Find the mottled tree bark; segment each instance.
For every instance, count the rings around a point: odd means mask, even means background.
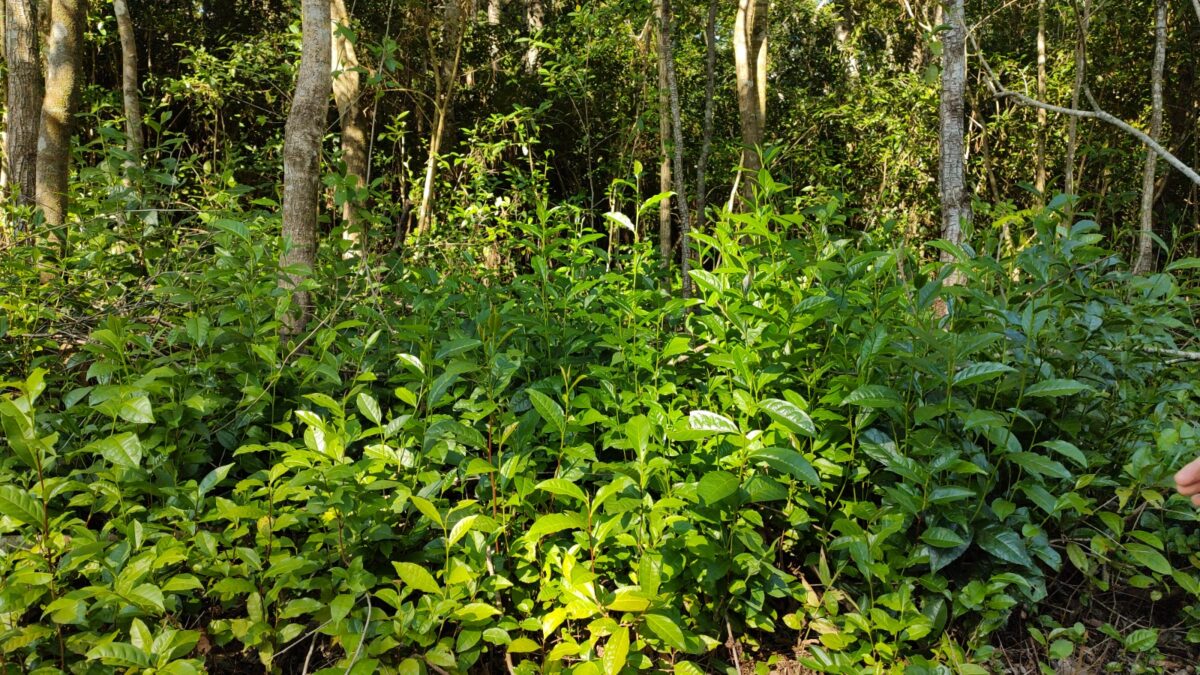
[[[1044,192],[1046,188],[1046,149],[1047,111],[1039,108],[1037,112],[1037,130],[1034,185],[1039,195],[1039,202],[1044,204]],[[1037,79],[1036,83],[1038,100],[1045,100],[1047,79],[1046,66],[1046,42],[1045,38],[1046,20],[1046,0],[1038,0],[1038,20],[1036,41]]]
[[[962,226],[971,220],[970,195],[966,185],[964,99],[966,84],[966,60],[963,0],[949,0],[945,6],[948,29],[942,33],[942,74],[939,113],[939,135],[940,145],[939,184],[941,196],[942,238],[957,245],[963,242]],[[951,254],[942,251],[941,258],[944,263],[954,259]],[[947,283],[961,283],[961,277],[955,273]]]
[[[683,139],[681,127],[681,111],[673,55],[670,0],[660,0],[659,10],[660,28],[660,53],[665,56],[667,87],[669,94],[674,146],[673,151],[674,166],[673,171],[677,207],[680,217],[680,248],[682,297],[686,299],[691,296],[690,261],[690,244],[688,238],[690,227],[690,215],[684,178],[686,174],[683,162]]]
[[[5,0],[6,23],[5,28],[5,51],[8,70],[6,159],[8,163],[11,190],[17,204],[35,204],[37,147],[42,100],[42,81],[38,50],[36,7],[33,0]]]
[[[696,227],[699,232],[705,229],[707,202],[707,166],[712,144],[714,118],[716,47],[716,21],[719,4],[717,0],[709,0],[708,11],[705,28],[706,51],[705,74],[706,79],[705,86],[706,93],[702,137],[702,145],[696,168],[697,194],[697,202]]]
[[[544,26],[544,9],[542,0],[528,0],[526,19],[528,32],[531,39],[536,39]],[[536,73],[539,65],[540,55],[540,49],[535,43],[531,42],[528,47],[524,58],[526,70],[530,73]]]
[[[87,0],[53,0],[51,4],[46,86],[41,113],[41,127],[38,145],[36,179],[36,200],[50,226],[60,226],[64,221],[68,204],[68,186],[73,119],[79,96],[81,60],[80,45],[87,16]]]
[[[743,200],[748,203],[752,201],[756,183],[757,171],[762,168],[759,151],[764,139],[766,121],[768,0],[738,0],[733,37],[737,94],[743,148],[742,166],[746,174],[743,183]]]
[[[667,62],[671,57],[664,49],[664,40],[658,39],[658,97],[660,154],[659,177],[659,193],[669,192],[672,188],[670,145],[671,124],[670,99],[667,76]],[[662,264],[666,267],[670,267],[672,256],[672,200],[668,198],[659,202],[659,228],[658,235]],[[661,0],[655,0],[655,12],[661,14]]]
[[[281,287],[291,294],[291,307],[284,321],[284,334],[298,335],[306,326],[312,311],[308,292],[297,289],[314,265],[317,245],[316,236],[317,227],[320,153],[331,89],[330,65],[331,61],[331,17],[329,0],[302,0],[302,51],[295,91],[285,128],[282,232],[286,249],[280,260],[284,273],[281,279]]]
[[[121,45],[122,63],[122,90],[126,121],[126,140],[128,153],[131,157],[130,164],[140,167],[144,145],[142,125],[142,111],[139,90],[140,84],[138,74],[137,45],[132,22],[127,5],[126,0],[113,0],[114,12],[116,17]]]
[[[435,80],[434,111],[434,125],[430,135],[429,151],[427,157],[421,201],[418,208],[417,223],[417,234],[424,234],[430,229],[438,164],[442,144],[447,133],[448,118],[455,94],[464,36],[464,24],[459,0],[446,0],[443,23],[442,55]]]
[[[1071,109],[1079,109],[1086,75],[1086,52],[1087,34],[1090,21],[1091,0],[1083,0],[1080,14],[1078,18],[1079,32],[1075,49],[1074,71],[1074,79],[1071,100]],[[1074,116],[1068,116],[1068,132],[1064,179],[1064,193],[1072,195],[1077,194],[1076,157],[1078,145],[1078,119]],[[1073,205],[1070,210],[1073,214]]]
[[[365,187],[369,166],[368,132],[369,124],[368,115],[363,105],[358,60],[353,42],[347,38],[345,31],[350,29],[350,20],[344,0],[331,0],[331,17],[333,25],[332,64],[334,75],[332,83],[333,96],[337,107],[341,134],[342,158],[345,168],[347,182],[352,185],[356,193]],[[362,232],[360,220],[357,215],[357,209],[360,205],[358,194],[348,195],[342,206],[343,237],[351,241],[353,249],[360,249]]]
[[[490,39],[489,51],[492,71],[495,76],[499,71],[499,38],[498,31],[501,24],[502,14],[502,0],[487,0],[487,22],[492,31]]]
[[[1147,150],[1143,174],[1137,259],[1132,270],[1137,274],[1146,274],[1153,270],[1155,261],[1153,234],[1153,211],[1155,199],[1155,179],[1158,156],[1153,150]],[[1163,76],[1167,36],[1167,9],[1166,0],[1157,0],[1155,16],[1155,45],[1151,86],[1151,117],[1148,135],[1157,142],[1162,133],[1163,119]]]

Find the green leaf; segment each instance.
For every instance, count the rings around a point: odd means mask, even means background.
[[[529,653],[538,651],[540,647],[538,643],[526,637],[519,637],[509,642],[507,649],[508,653]]]
[[[582,514],[571,512],[569,513],[546,514],[539,517],[530,528],[527,535],[535,540],[545,536],[566,530],[584,530],[588,525]]]
[[[607,641],[601,661],[601,667],[604,675],[618,675],[626,663],[630,647],[629,629],[623,625],[611,635]]]
[[[85,451],[97,452],[114,465],[129,468],[138,468],[143,456],[143,452],[139,437],[133,433],[125,432],[93,443],[86,447]]]
[[[43,520],[43,505],[26,491],[13,485],[0,485],[0,513],[26,525],[41,527]]]
[[[759,404],[760,408],[770,416],[772,420],[796,434],[807,436],[816,436],[816,428],[807,413],[791,402],[780,399],[766,399]]]
[[[1134,560],[1157,573],[1169,576],[1172,572],[1172,567],[1167,559],[1160,553],[1148,545],[1138,542],[1132,542],[1125,545],[1127,552]]]
[[[741,433],[736,424],[731,420],[717,413],[703,410],[694,410],[689,413],[689,425],[692,430],[714,433],[733,434]]]
[[[155,665],[153,657],[127,643],[111,643],[94,647],[88,651],[86,655],[89,660],[98,660],[106,665],[130,668],[150,668]]]
[[[1146,628],[1134,631],[1124,638],[1125,648],[1133,652],[1143,652],[1148,651],[1156,647],[1159,634],[1157,629]]]
[[[929,527],[921,536],[921,540],[925,543],[940,548],[954,548],[968,543],[961,535],[950,529],[943,527]]]
[[[478,514],[471,514],[457,521],[451,529],[449,535],[447,545],[451,548],[466,535],[474,526],[480,517]]]
[[[969,365],[959,370],[955,375],[952,382],[953,386],[966,386],[981,383],[1001,376],[1009,372],[1015,372],[1016,369],[1001,363],[991,362],[984,362]]]
[[[435,355],[436,360],[441,360],[467,352],[483,344],[480,340],[475,338],[460,338],[448,342],[443,345]]]
[[[1029,452],[1016,452],[1005,456],[1024,469],[1040,476],[1050,476],[1062,479],[1070,479],[1073,475],[1062,464],[1038,454]]]
[[[360,392],[355,400],[359,411],[367,419],[376,425],[380,425],[382,420],[382,415],[380,407],[378,403],[371,395],[366,392]]]
[[[688,648],[682,627],[673,619],[665,615],[656,613],[649,613],[644,615],[645,626],[653,635],[672,648],[681,651],[687,651]]]
[[[1029,556],[1025,545],[1019,535],[1012,531],[996,527],[988,527],[977,538],[978,545],[986,552],[1007,563],[1033,567],[1033,563]]]
[[[1051,379],[1039,382],[1025,389],[1024,393],[1025,397],[1058,397],[1071,395],[1092,390],[1090,386],[1072,379]]]
[[[444,527],[444,520],[436,507],[431,502],[426,499],[416,495],[411,495],[410,501],[420,512],[435,523],[440,527]]]
[[[441,594],[441,589],[432,575],[424,568],[414,563],[406,562],[392,562],[401,581],[408,586],[416,590],[431,594]]]
[[[639,586],[630,586],[616,589],[613,601],[608,605],[608,609],[619,612],[640,612],[644,611],[649,607],[651,599],[643,589]],[[648,559],[644,557],[643,560]]]
[[[572,498],[586,504],[587,500],[586,494],[577,486],[566,479],[558,478],[551,478],[543,481],[535,486],[536,489],[552,493],[558,495]]]
[[[1072,443],[1062,440],[1051,440],[1038,444],[1060,454],[1069,459],[1077,465],[1085,469],[1089,466],[1086,457],[1080,449]]]
[[[789,474],[813,487],[821,488],[821,479],[812,464],[798,452],[789,449],[776,447],[756,449],[751,456],[754,460],[762,460],[775,470]]]
[[[719,470],[710,472],[704,475],[699,482],[697,493],[707,504],[712,505],[717,503],[736,493],[739,486],[739,480],[734,474]]]
[[[889,387],[881,385],[863,385],[852,392],[842,400],[844,405],[854,405],[871,408],[881,408],[900,407],[902,403],[899,393]]]
[[[129,596],[140,608],[156,610],[156,613],[160,614],[165,611],[164,597],[160,588],[152,583],[143,583],[130,591]]]
[[[117,414],[123,419],[129,422],[137,424],[153,424],[155,420],[153,414],[151,403],[146,396],[142,395],[123,400]]]
[[[562,407],[555,401],[548,396],[537,390],[527,389],[531,405],[546,422],[551,424],[560,434],[565,432],[565,416]]]

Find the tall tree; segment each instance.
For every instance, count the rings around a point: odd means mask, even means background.
[[[331,12],[329,0],[302,0],[302,52],[293,99],[285,127],[282,232],[286,249],[279,262],[284,272],[280,286],[291,294],[291,306],[284,323],[284,334],[295,335],[304,330],[312,311],[308,291],[298,288],[307,275],[302,268],[312,269],[315,262],[318,203],[320,151],[331,90],[330,64],[331,60]]]
[[[947,29],[942,34],[942,69],[939,114],[939,143],[940,147],[939,184],[941,198],[942,238],[956,244],[962,243],[962,226],[972,218],[969,192],[966,185],[964,104],[966,83],[966,34],[964,17],[963,0],[948,0],[945,4]],[[953,256],[947,252],[941,252],[943,262],[952,262]],[[956,274],[949,279],[949,283],[958,283],[962,279]]]
[[[682,295],[686,300],[691,294],[689,233],[690,229],[690,217],[684,178],[686,174],[683,162],[683,139],[681,125],[681,115],[679,95],[674,62],[671,20],[672,15],[670,0],[659,0],[660,38],[660,51],[665,56],[667,87],[669,94],[671,118],[673,133],[673,172],[677,207],[680,217],[680,253],[682,282]]]
[[[1136,261],[1132,270],[1138,274],[1146,274],[1154,269],[1153,212],[1155,197],[1155,179],[1158,156],[1153,150],[1147,150],[1143,173],[1139,234]],[[1167,36],[1167,7],[1166,0],[1157,0],[1155,15],[1155,44],[1151,85],[1151,115],[1149,136],[1157,142],[1161,135],[1163,122],[1163,75]]]
[[[46,87],[41,113],[41,125],[37,157],[36,182],[36,201],[49,225],[58,226],[64,222],[68,201],[68,186],[72,123],[79,96],[80,84],[81,52],[80,48],[87,11],[87,0],[52,0],[50,7],[50,26],[47,59]]]
[[[767,56],[768,0],[738,0],[733,38],[736,78],[736,87],[743,148],[741,164],[747,175],[743,185],[743,198],[747,203],[751,200],[758,170],[762,168],[759,151],[764,139],[766,122],[767,80]]]
[[[434,115],[433,127],[431,131],[421,200],[418,209],[417,232],[421,234],[427,232],[431,224],[436,177],[441,147],[446,137],[449,115],[457,89],[457,82],[465,30],[461,0],[446,0],[443,15],[443,26],[440,58],[435,52],[439,51],[431,46],[431,58],[438,61],[435,74]]]
[[[131,156],[129,163],[140,168],[144,144],[142,125],[142,113],[139,90],[138,61],[137,43],[132,20],[125,0],[113,0],[114,9],[121,46],[122,70],[122,90],[126,124],[126,134],[127,152]]]
[[[489,50],[491,67],[494,77],[499,71],[499,28],[501,24],[502,14],[502,0],[487,0],[487,22],[491,32]]]
[[[716,51],[716,22],[718,7],[718,0],[709,0],[708,10],[705,27],[706,56],[705,67],[705,103],[702,133],[702,145],[696,167],[697,201],[696,227],[699,232],[704,230],[707,213],[707,167],[712,145],[714,119]]]
[[[347,182],[354,188],[355,195],[348,195],[342,207],[344,235],[356,249],[360,244],[361,224],[356,211],[360,206],[357,193],[365,187],[369,168],[368,128],[369,119],[362,97],[359,63],[354,44],[350,38],[351,32],[350,20],[344,0],[331,0],[331,17],[334,24],[332,49],[333,53],[332,64],[334,73],[332,88],[338,114],[341,133],[342,158],[345,168]]]
[[[1039,100],[1046,100],[1047,73],[1046,68],[1046,0],[1038,0],[1036,49],[1037,69],[1037,96]],[[1039,201],[1044,202],[1043,194],[1046,188],[1046,149],[1047,113],[1046,109],[1038,108],[1037,113],[1037,130],[1035,168],[1035,188],[1039,195]]]
[[[1071,97],[1071,109],[1079,109],[1085,81],[1087,64],[1086,49],[1091,10],[1091,0],[1084,0],[1077,16],[1078,32],[1074,55],[1074,79]],[[1064,193],[1072,195],[1076,194],[1076,155],[1078,144],[1078,118],[1073,115],[1068,117],[1067,147],[1064,174]]]
[[[539,65],[540,55],[540,49],[536,42],[544,25],[544,8],[542,0],[527,0],[526,19],[528,33],[531,40],[527,48],[524,59],[526,71],[530,73],[536,73]]]
[[[33,0],[5,0],[5,58],[8,68],[6,159],[8,163],[10,184],[18,203],[35,204],[37,147],[42,100],[42,82],[38,48],[36,5]]]
[[[665,49],[661,35],[658,44],[658,95],[660,160],[659,169],[659,193],[669,192],[672,188],[671,158],[670,151],[671,119],[670,96],[667,75],[667,64],[671,56]],[[659,246],[663,265],[669,266],[672,255],[672,200],[668,198],[659,202]],[[654,0],[655,12],[661,15],[661,0]]]

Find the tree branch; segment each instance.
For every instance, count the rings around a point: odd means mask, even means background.
[[[1087,119],[1096,119],[1107,123],[1129,133],[1196,184],[1200,186],[1200,174],[1179,159],[1143,131],[1106,112],[1099,107],[1088,87],[1084,86],[1084,92],[1093,110],[1083,110],[1058,106],[1034,99],[1026,95],[1005,88],[989,65],[973,35],[970,35],[970,39],[977,52],[987,78],[989,87],[996,98],[1009,98],[1020,105],[1044,109],[1051,112]],[[1199,4],[1200,0],[1193,0]]]

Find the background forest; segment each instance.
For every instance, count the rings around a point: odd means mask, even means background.
[[[1174,491],[1172,471],[1198,455],[1197,339],[1200,4],[1183,0],[694,0],[4,0],[4,201],[0,241],[0,673],[990,673],[1194,672],[1200,660],[1200,539],[1196,506]]]

